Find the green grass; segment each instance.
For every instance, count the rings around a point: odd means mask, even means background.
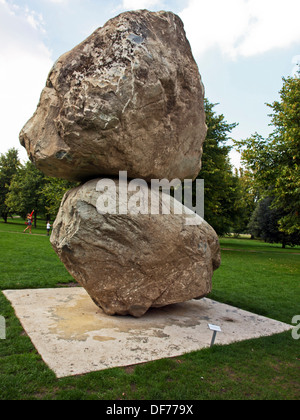
[[[220,269],[215,272],[213,292],[210,297],[213,299],[224,302],[248,310],[252,312],[285,322],[290,324],[292,317],[296,314],[300,313],[300,252],[298,255],[295,249],[293,254],[287,248],[286,250],[269,245],[263,244],[258,241],[229,239],[221,239],[221,247],[227,249],[222,251],[222,265]],[[235,250],[240,248],[240,252]]]
[[[0,314],[6,318],[7,340],[0,340],[0,400],[43,399],[90,400],[201,400],[230,399],[273,399],[298,400],[300,396],[300,341],[293,340],[290,332],[224,346],[216,346],[172,359],[165,359],[132,367],[112,369],[68,378],[58,379],[42,360],[24,331],[9,302],[0,291]],[[211,298],[285,322],[290,323],[294,315],[300,314],[300,295],[299,291],[300,259],[296,248],[285,250],[255,241],[226,238],[221,240],[222,252],[222,267],[215,273]],[[45,232],[45,221],[39,222],[38,229],[32,231],[38,235],[23,235],[24,221],[13,220],[11,224],[0,223],[0,289],[62,287],[73,281],[53,251]]]
[[[300,246],[293,246],[295,247],[287,246],[283,249],[281,244],[269,244],[262,241],[257,240],[245,239],[238,239],[231,237],[225,237],[220,239],[221,244],[222,248],[234,250],[234,249],[255,252],[261,252],[282,253],[285,255],[288,253],[296,254],[300,254]]]
[[[74,281],[56,255],[52,249],[49,242],[49,238],[43,229],[43,222],[39,222],[38,229],[32,229],[32,234],[26,233],[22,233],[24,229],[24,225],[20,221],[9,224],[0,223],[0,251],[1,255],[0,264],[0,286],[1,290],[8,289],[39,288],[55,287],[58,284],[65,284]]]

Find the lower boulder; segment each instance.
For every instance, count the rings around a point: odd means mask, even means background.
[[[121,181],[110,181],[116,186],[109,191],[99,188],[100,179],[95,179],[67,192],[62,201],[53,229],[51,240],[52,246],[70,273],[88,293],[96,304],[108,315],[131,315],[139,317],[145,314],[150,307],[160,307],[206,296],[211,291],[213,271],[220,266],[220,250],[218,238],[215,232],[204,220],[199,217],[197,226],[188,225],[186,212],[192,214],[181,203],[171,198],[170,214],[151,214],[151,200],[156,195],[146,186],[140,186],[138,191],[127,191],[127,185],[121,185]],[[159,192],[157,197],[161,207],[165,193]],[[138,205],[132,208],[132,202]],[[183,214],[177,214],[181,208]],[[127,192],[124,194],[124,186]]]

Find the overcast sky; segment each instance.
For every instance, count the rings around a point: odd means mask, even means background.
[[[206,96],[211,102],[220,104],[214,109],[219,113],[223,113],[229,123],[236,122],[240,124],[231,135],[236,139],[247,138],[256,131],[266,137],[270,131],[270,110],[265,104],[278,99],[278,92],[282,86],[282,78],[293,74],[300,59],[300,0],[24,0],[0,0],[0,112],[1,124],[0,153],[5,153],[10,147],[17,147],[23,160],[27,157],[25,150],[19,145],[18,136],[20,130],[34,112],[49,71],[60,55],[71,49],[111,18],[124,11],[144,8],[155,11],[160,10],[171,10],[182,18],[206,91]],[[238,157],[233,152],[231,161],[238,166]]]

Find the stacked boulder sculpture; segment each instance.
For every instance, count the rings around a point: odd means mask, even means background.
[[[20,141],[37,167],[47,175],[81,182],[80,186],[69,191],[64,196],[53,229],[51,240],[52,246],[70,273],[87,291],[96,304],[107,314],[142,316],[151,307],[159,307],[206,296],[211,290],[213,271],[220,266],[220,252],[218,238],[213,229],[197,215],[197,225],[186,224],[187,209],[179,202],[169,196],[170,212],[154,212],[151,203],[155,194],[151,189],[151,180],[195,179],[201,168],[202,146],[206,136],[204,105],[204,87],[180,18],[170,12],[151,12],[143,10],[124,13],[109,21],[76,47],[58,59],[50,72],[36,111],[20,133]],[[107,190],[99,187],[108,177],[114,185],[111,211],[99,210],[99,199],[108,200]],[[164,205],[164,193],[157,191],[158,208]],[[127,174],[128,180],[117,179],[120,171]],[[129,211],[130,202],[139,202],[134,211]],[[131,179],[139,180],[134,191]]]

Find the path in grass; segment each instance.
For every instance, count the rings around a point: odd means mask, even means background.
[[[1,233],[5,233],[17,234],[26,235],[41,236],[48,236],[47,234],[43,234],[31,233],[31,234],[28,232],[23,232],[7,231],[0,231],[0,235]]]
[[[231,248],[227,248],[221,247],[221,251],[226,251],[241,252],[258,253],[267,253],[271,251],[254,250],[244,249]],[[289,252],[289,254],[298,255],[300,255],[300,252]],[[271,250],[272,254],[277,254],[275,253],[281,254],[280,252],[272,251]]]
[[[241,251],[251,250],[252,251],[277,252],[286,254],[291,253],[300,253],[300,246],[293,246],[295,247],[287,246],[283,249],[281,244],[268,244],[263,241],[247,239],[241,239],[224,237],[220,239],[221,247],[232,250],[237,249]]]

